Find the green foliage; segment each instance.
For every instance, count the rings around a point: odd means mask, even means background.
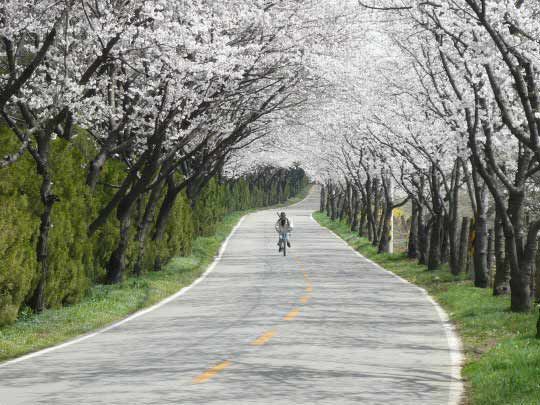
[[[251,199],[250,193],[251,194],[248,182],[243,178],[241,178],[232,184],[232,196],[230,209],[234,210],[242,210],[246,209],[250,207]]]
[[[445,309],[456,324],[464,345],[466,360],[463,372],[469,386],[467,393],[471,404],[540,404],[538,392],[540,388],[540,340],[535,338],[535,327],[537,312],[527,314],[509,312],[510,302],[509,297],[494,297],[489,289],[479,289],[474,287],[466,275],[453,276],[446,266],[436,271],[427,271],[426,267],[406,258],[405,254],[379,254],[369,241],[351,232],[347,224],[332,220],[323,213],[315,213],[314,217],[322,225],[332,230],[363,255],[396,274],[426,289]]]
[[[162,239],[161,241],[157,242],[147,238],[145,253],[143,257],[142,268],[144,273],[154,268],[156,258],[164,259],[166,261],[175,256],[189,256],[192,252],[194,233],[193,215],[189,200],[186,196],[185,192],[182,192],[177,199],[173,208]],[[137,257],[132,257],[131,263],[135,261]]]
[[[87,230],[92,213],[92,205],[84,181],[85,171],[81,164],[89,157],[85,155],[86,138],[79,136],[72,142],[67,142],[58,138],[53,144],[52,153],[54,157],[51,161],[55,194],[59,196],[60,200],[53,208],[51,221],[52,225],[49,242],[49,271],[45,286],[46,306],[51,307],[57,307],[63,304],[71,304],[79,301],[90,285],[90,277],[89,270],[94,267],[94,256],[92,250],[92,242],[87,236]]]
[[[30,290],[34,278],[36,258],[33,236],[36,228],[35,221],[25,208],[26,199],[22,196],[18,196],[13,200],[6,200],[4,195],[0,193],[0,325],[10,322],[15,320],[21,304]],[[0,176],[0,184],[4,184],[2,176]]]
[[[30,160],[24,158],[15,165],[10,166],[0,171],[0,325],[10,322],[16,319],[20,306],[36,283],[36,240],[35,235],[39,225],[37,215],[35,194],[27,192],[35,186],[35,168]],[[6,154],[14,149],[14,143],[10,133],[5,127],[0,127],[0,154]]]
[[[87,236],[89,221],[110,197],[112,191],[99,186],[94,195],[90,195],[84,181],[86,171],[84,166],[95,153],[95,148],[87,135],[80,131],[70,143],[60,139],[52,141],[51,156],[53,191],[60,199],[53,207],[51,221],[52,226],[49,236],[49,270],[45,286],[46,307],[56,307],[77,302],[83,297],[93,281],[100,279],[104,273],[103,268],[116,239],[116,224],[113,218],[92,239]],[[0,249],[0,325],[14,321],[22,305],[30,299],[40,277],[36,259],[36,244],[40,217],[43,207],[39,195],[40,178],[37,173],[34,161],[27,153],[16,163],[0,172],[0,230],[0,246],[10,245],[9,249]],[[112,164],[105,168],[103,175],[104,182],[113,184],[121,178],[123,169],[118,165]],[[11,147],[14,137],[8,129],[2,128],[0,138],[3,153]]]
[[[208,236],[215,233],[217,223],[222,220],[226,210],[224,194],[226,187],[219,185],[217,179],[212,178],[203,190],[199,198],[196,203],[193,213],[194,232],[196,236]]]

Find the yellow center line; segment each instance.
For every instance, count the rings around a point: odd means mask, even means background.
[[[204,382],[211,378],[219,372],[226,368],[227,367],[228,367],[233,364],[232,363],[228,361],[224,361],[203,373],[199,376],[193,379],[191,382],[195,384]]]
[[[308,274],[306,273],[304,273],[304,277],[307,278],[308,276]]]
[[[290,311],[283,319],[288,321],[293,319],[298,315],[299,311],[298,309],[294,309]]]
[[[312,285],[312,281],[308,279],[305,279],[306,284],[311,285]]]
[[[267,332],[252,342],[251,344],[256,346],[257,345],[262,345],[269,341],[272,337],[276,335],[277,332],[274,330]]]
[[[302,297],[300,301],[301,301],[302,304],[306,304],[309,301],[311,297],[307,295],[306,295]]]
[[[306,287],[305,290],[306,292],[310,292],[313,291],[313,288],[310,286]]]

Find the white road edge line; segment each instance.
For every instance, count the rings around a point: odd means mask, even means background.
[[[242,217],[222,244],[219,250],[218,254],[214,260],[204,273],[192,283],[174,294],[157,303],[152,306],[134,313],[131,315],[119,321],[97,331],[89,333],[69,341],[13,359],[0,364],[1,368],[52,352],[81,342],[101,334],[155,310],[174,300],[183,295],[202,281],[209,275],[220,261],[231,237],[235,234],[237,230],[241,225],[248,214]]]
[[[425,289],[416,285],[388,270],[362,255],[335,233],[329,229],[320,225],[314,218],[311,213],[311,220],[328,231],[353,251],[358,256],[385,272],[397,278],[404,283],[412,286],[421,291],[434,306],[443,326],[446,336],[448,344],[451,364],[451,372],[452,380],[450,386],[448,405],[459,405],[464,392],[463,381],[461,374],[461,370],[464,359],[461,340],[456,332],[455,328],[446,312]]]

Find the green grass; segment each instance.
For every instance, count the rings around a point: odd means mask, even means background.
[[[91,288],[88,295],[78,304],[57,309],[46,310],[39,314],[34,314],[30,311],[21,313],[18,321],[13,324],[0,328],[0,362],[31,352],[48,347],[77,336],[103,327],[139,310],[150,306],[189,285],[201,275],[214,259],[222,243],[242,216],[256,210],[247,210],[227,215],[217,227],[215,235],[208,237],[199,237],[194,242],[192,255],[188,257],[175,257],[165,267],[163,271],[148,273],[138,278],[132,277],[117,285],[97,285]],[[306,188],[285,203],[268,208],[273,208],[296,203],[307,196],[310,186]]]
[[[507,404],[540,404],[540,339],[535,339],[538,312],[527,314],[517,314],[509,311],[510,302],[508,297],[493,297],[490,289],[477,289],[465,276],[453,277],[446,266],[437,271],[429,272],[425,266],[418,265],[403,254],[379,254],[367,239],[359,237],[350,231],[346,224],[332,221],[323,213],[317,213],[313,216],[319,223],[333,231],[363,255],[396,274],[426,289],[430,295],[440,303],[455,324],[463,343],[466,361],[462,372],[466,382],[466,403],[478,405]]]

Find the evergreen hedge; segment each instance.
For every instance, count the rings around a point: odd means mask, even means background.
[[[57,138],[53,143],[52,153],[54,192],[60,199],[53,209],[49,246],[49,270],[45,291],[46,307],[57,307],[78,302],[93,284],[103,283],[105,276],[105,267],[118,238],[118,221],[114,216],[90,238],[87,233],[88,225],[113,194],[115,184],[119,184],[125,175],[124,164],[115,160],[109,160],[100,178],[100,183],[92,194],[85,183],[86,165],[96,153],[94,143],[86,133],[81,132],[69,142]],[[218,222],[229,212],[279,203],[295,195],[308,184],[303,170],[296,166],[290,169],[263,167],[249,175],[238,179],[230,180],[215,177],[209,180],[195,202],[189,200],[184,192],[177,200],[164,236],[158,243],[147,238],[142,264],[142,271],[151,271],[157,257],[168,259],[174,256],[190,255],[194,237],[212,235]],[[30,303],[40,277],[37,264],[36,247],[42,204],[39,197],[40,180],[33,160],[27,155],[15,164],[0,170],[0,325],[13,322],[24,307]],[[13,137],[5,127],[0,127],[0,154],[6,154],[14,148]],[[128,269],[133,270],[138,255],[134,239],[128,251]],[[134,236],[140,211],[134,214],[132,235]]]

